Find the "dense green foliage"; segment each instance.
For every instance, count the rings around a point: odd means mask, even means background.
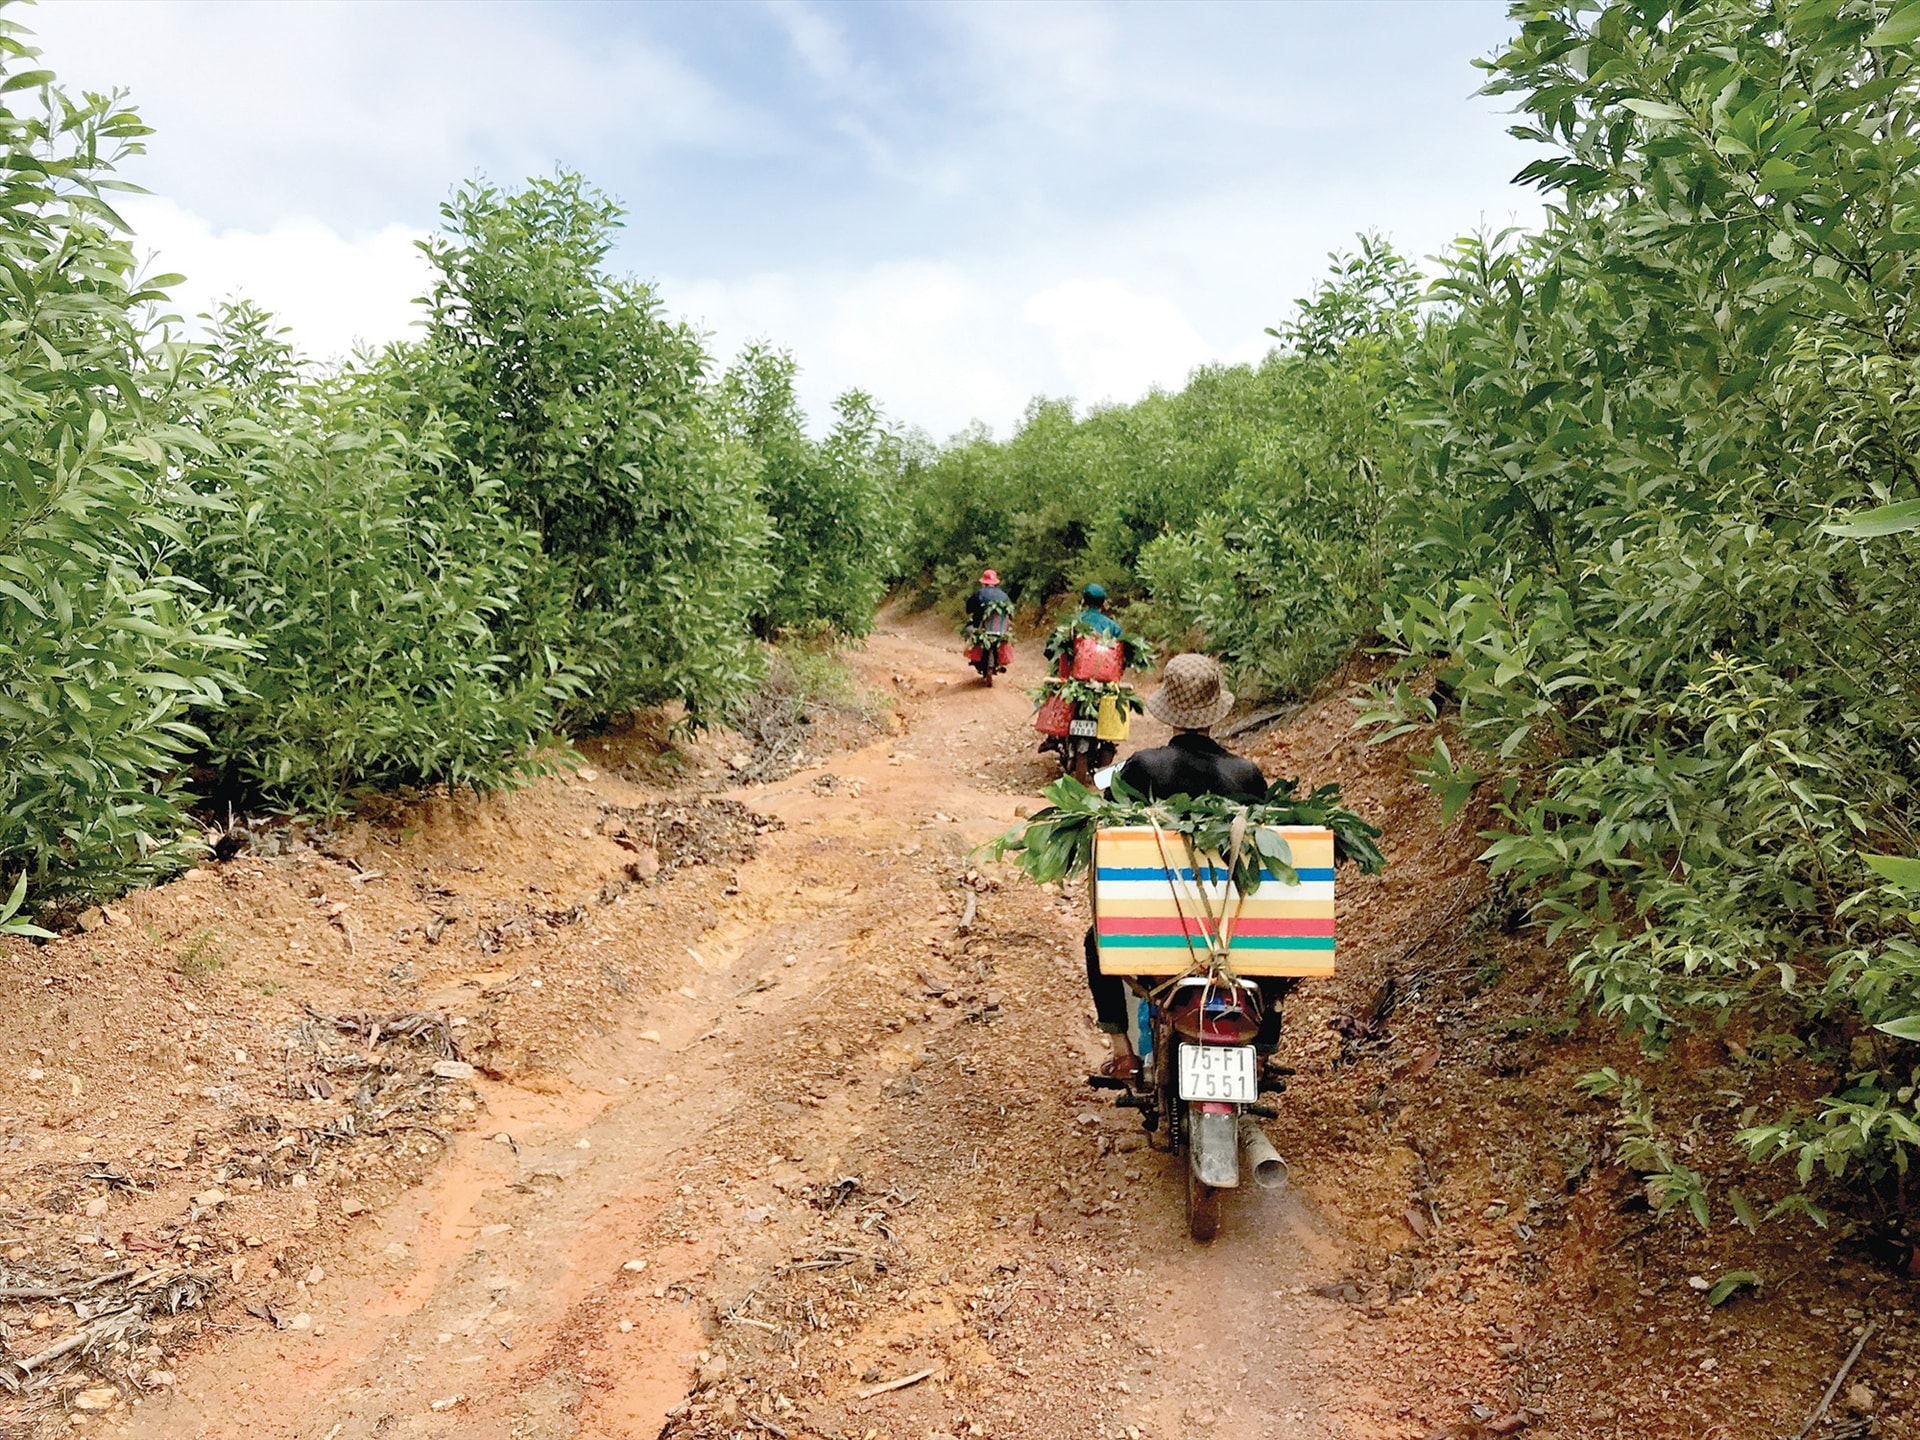
[[[535,530],[572,616],[564,637],[537,636],[535,646],[560,650],[552,665],[582,672],[587,686],[567,708],[568,718],[591,722],[643,705],[679,698],[697,713],[721,708],[751,684],[757,661],[749,624],[771,584],[769,520],[756,492],[754,456],[729,427],[722,399],[708,380],[709,359],[695,330],[666,318],[651,287],[607,274],[603,263],[621,212],[576,176],[563,174],[508,193],[480,184],[463,186],[442,210],[448,231],[426,247],[438,274],[429,298],[428,335],[418,359],[422,394],[448,418],[448,438],[460,463],[503,486],[508,507]]]
[[[1722,0],[1710,4],[1517,7],[1521,37],[1491,64],[1492,90],[1517,97],[1530,135],[1555,149],[1526,173],[1557,199],[1542,235],[1464,247],[1438,286],[1445,305],[1409,355],[1418,415],[1434,440],[1423,506],[1434,518],[1431,543],[1406,558],[1382,630],[1418,669],[1437,663],[1444,709],[1460,735],[1507,774],[1506,833],[1487,852],[1494,869],[1531,888],[1552,934],[1574,940],[1574,976],[1600,1007],[1658,1048],[1681,1026],[1713,1024],[1770,1053],[1794,1052],[1838,1078],[1837,1091],[1810,1113],[1758,1118],[1739,1139],[1754,1156],[1792,1155],[1803,1183],[1818,1169],[1904,1167],[1919,1136],[1920,1050],[1896,1038],[1920,1011],[1920,959],[1908,915],[1914,892],[1877,884],[1859,852],[1918,849],[1911,814],[1920,765],[1920,649],[1915,542],[1831,534],[1825,524],[1913,492],[1920,321],[1912,307],[1920,223],[1914,35],[1920,15],[1864,0],[1805,0],[1762,7]],[[1456,792],[1473,777],[1438,749],[1431,771]],[[1386,708],[1420,719],[1404,691]]]
[[[194,437],[169,423],[172,353],[149,346],[135,315],[159,293],[137,275],[128,234],[104,200],[115,161],[135,149],[145,127],[112,96],[69,101],[43,72],[21,67],[30,54],[13,25],[0,21],[0,141],[6,156],[0,187],[0,874],[10,892],[19,870],[31,871],[31,894],[41,898],[123,886],[153,875],[185,854],[179,771],[201,737],[190,722],[190,709],[220,701],[222,651],[231,646],[217,615],[177,567],[182,517],[193,507],[177,476]]]
[[[241,304],[224,310],[204,353],[194,407],[210,451],[195,472],[206,504],[189,526],[192,571],[255,645],[226,708],[209,717],[207,757],[233,796],[323,812],[338,811],[368,788],[441,782],[485,789],[504,784],[523,769],[577,680],[508,653],[513,633],[528,624],[527,594],[540,594],[538,538],[505,510],[501,484],[457,462],[438,417],[411,415],[405,372],[391,362],[307,380],[262,311]]]
[[[1280,335],[1286,343],[1258,366],[1204,367],[1183,390],[1076,418],[1068,402],[1037,401],[1008,442],[965,435],[914,475],[910,532],[901,567],[931,595],[963,592],[984,565],[993,565],[1016,601],[1039,604],[1095,580],[1134,602],[1129,622],[1168,641],[1193,633],[1239,666],[1243,684],[1259,692],[1306,688],[1372,624],[1380,568],[1407,464],[1408,436],[1394,418],[1394,398],[1405,382],[1398,351],[1411,326],[1418,277],[1383,242],[1368,238]]]
[[[1143,550],[1138,568],[1165,634],[1194,629],[1238,669],[1244,689],[1267,694],[1300,693],[1326,673],[1371,626],[1387,559],[1417,534],[1418,514],[1406,509],[1412,436],[1397,416],[1408,382],[1401,360],[1412,329],[1419,276],[1383,242],[1366,236],[1354,254],[1336,257],[1333,274],[1275,334],[1285,347],[1263,365],[1272,407],[1246,455],[1193,523],[1158,537]]]
[[[723,713],[751,689],[763,659],[756,630],[856,636],[867,629],[893,561],[903,447],[866,395],[848,393],[829,436],[810,440],[793,397],[791,359],[757,349],[723,383],[695,330],[666,318],[652,289],[605,271],[619,208],[568,173],[511,191],[469,184],[444,207],[447,230],[426,246],[435,271],[422,340],[327,367],[302,363],[268,316],[245,303],[224,308],[203,344],[173,341],[163,285],[136,277],[129,234],[100,197],[145,128],[116,98],[69,101],[10,26],[0,30],[0,95],[34,98],[32,111],[0,110],[8,161],[0,209],[0,747],[0,928],[27,934],[28,913],[165,874],[201,848],[186,779],[195,774],[225,803],[334,813],[379,786],[500,786],[541,767],[553,731],[676,700],[695,718]]]
[[[756,619],[763,633],[827,631],[852,638],[866,634],[894,569],[897,547],[899,474],[903,461],[901,441],[885,427],[870,396],[853,390],[837,400],[835,425],[823,442],[810,438],[794,390],[796,364],[790,355],[759,345],[749,346],[727,373],[724,392],[733,429],[759,463],[759,494],[773,525],[774,580]]]

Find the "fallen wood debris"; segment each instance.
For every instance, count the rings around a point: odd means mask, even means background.
[[[900,1378],[868,1387],[857,1392],[859,1398],[863,1400],[873,1398],[881,1394],[910,1387],[932,1377],[937,1372],[937,1367],[930,1367]]]

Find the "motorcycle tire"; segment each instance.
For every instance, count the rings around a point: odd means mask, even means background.
[[[1203,1243],[1212,1242],[1218,1231],[1221,1203],[1221,1190],[1198,1180],[1194,1173],[1190,1157],[1183,1154],[1181,1158],[1186,1178],[1186,1216],[1191,1239]]]

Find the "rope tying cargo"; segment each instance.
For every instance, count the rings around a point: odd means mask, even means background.
[[[1242,825],[1234,826],[1229,854],[1225,859],[1220,906],[1216,909],[1201,878],[1202,858],[1191,836],[1182,834],[1195,905],[1201,913],[1200,921],[1191,918],[1181,896],[1182,878],[1180,868],[1169,858],[1166,832],[1155,817],[1151,822],[1162,864],[1167,876],[1189,955],[1188,969],[1148,991],[1156,1004],[1185,980],[1197,974],[1205,974],[1207,991],[1218,985],[1238,996],[1240,983],[1232,968],[1230,956],[1233,934],[1244,906],[1245,894],[1231,883],[1245,834]],[[1195,943],[1195,929],[1199,928],[1205,941],[1204,961]],[[1227,902],[1230,889],[1234,901],[1229,915]],[[1215,867],[1207,866],[1210,875]]]

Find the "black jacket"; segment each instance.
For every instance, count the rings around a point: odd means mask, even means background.
[[[1219,795],[1247,803],[1263,798],[1267,789],[1264,776],[1256,763],[1231,754],[1208,736],[1197,732],[1177,732],[1166,746],[1137,752],[1124,763],[1118,775],[1129,787],[1151,799],[1168,798],[1177,795]]]

